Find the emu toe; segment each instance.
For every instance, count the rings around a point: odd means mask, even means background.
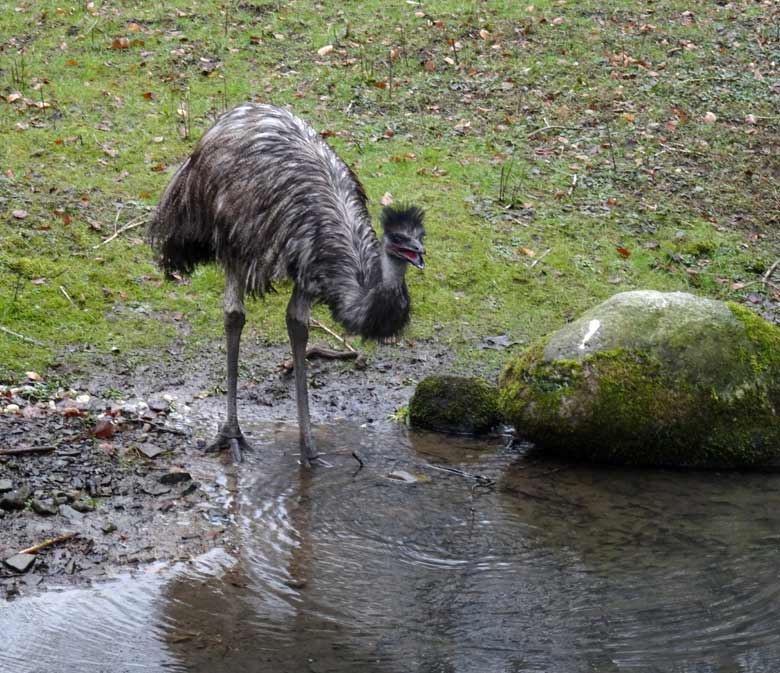
[[[218,435],[214,441],[205,447],[205,452],[218,452],[229,448],[235,462],[241,462],[242,458],[242,451],[251,451],[252,447],[245,438],[243,434],[238,426],[233,426],[223,425]]]

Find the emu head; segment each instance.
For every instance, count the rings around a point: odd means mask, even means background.
[[[425,253],[423,242],[425,231],[423,224],[424,214],[422,210],[415,206],[403,206],[397,207],[385,206],[382,211],[380,220],[384,231],[383,241],[385,250],[388,255],[401,261],[405,264],[410,263],[420,269],[424,269],[424,262],[423,257]]]

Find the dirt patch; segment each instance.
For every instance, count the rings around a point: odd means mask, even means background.
[[[154,561],[190,558],[214,546],[231,546],[230,501],[235,470],[226,455],[203,454],[202,449],[215,432],[224,414],[224,352],[220,341],[192,356],[179,346],[160,354],[125,358],[97,356],[84,365],[60,366],[60,375],[72,382],[72,389],[54,388],[43,379],[0,389],[0,495],[0,595],[30,594],[51,586],[75,584],[112,576],[119,571]],[[310,396],[314,425],[340,420],[369,424],[384,422],[407,403],[417,381],[430,372],[448,370],[452,353],[441,345],[404,342],[381,347],[364,363],[312,360],[309,365]],[[266,346],[248,343],[243,347],[238,415],[247,423],[296,420],[293,375],[283,366],[289,354],[285,345]],[[27,548],[71,532],[77,535],[38,551],[34,563],[22,573],[2,563]]]

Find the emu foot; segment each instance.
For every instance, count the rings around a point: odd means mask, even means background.
[[[242,462],[242,451],[250,451],[252,447],[245,438],[238,425],[232,426],[226,424],[222,426],[216,439],[205,448],[205,452],[217,452],[226,449],[230,449],[233,458],[235,462]]]

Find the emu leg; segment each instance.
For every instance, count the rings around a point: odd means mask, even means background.
[[[239,349],[241,333],[245,322],[245,311],[243,301],[243,288],[238,280],[231,276],[227,276],[224,303],[224,325],[226,337],[227,355],[227,418],[214,442],[207,447],[205,451],[217,451],[227,448],[231,450],[234,460],[241,462],[241,450],[248,450],[250,447],[239,427],[237,416],[237,388]]]
[[[304,464],[309,465],[316,459],[317,455],[312,435],[310,417],[306,375],[306,349],[308,340],[310,307],[309,300],[296,289],[293,293],[287,308],[286,321],[293,357],[300,438],[301,453]]]

